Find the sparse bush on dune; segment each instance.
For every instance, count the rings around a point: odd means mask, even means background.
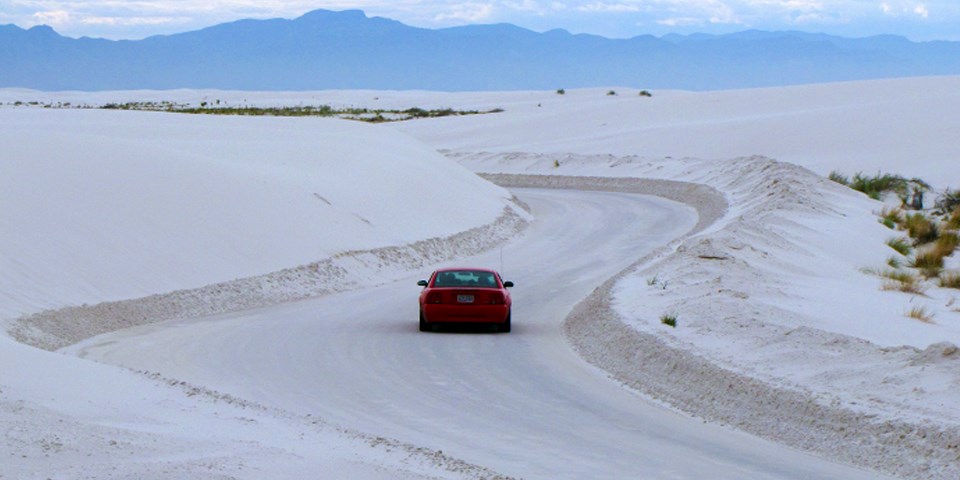
[[[924,294],[924,288],[921,282],[916,276],[909,272],[898,270],[888,270],[879,273],[880,276],[886,279],[882,287],[883,290],[897,291],[920,295]]]
[[[947,288],[960,289],[960,272],[951,272],[941,276],[939,284],[942,287]]]
[[[941,234],[934,244],[934,251],[942,257],[951,256],[960,244],[960,238],[957,233],[952,231],[950,232],[945,232]]]
[[[939,229],[935,221],[931,220],[921,213],[907,214],[903,223],[903,227],[914,241],[914,245],[921,245],[935,241],[939,236]]]
[[[845,186],[850,186],[850,178],[844,175],[836,170],[829,172],[828,179]]]
[[[904,219],[903,210],[899,208],[889,209],[885,208],[880,212],[881,219],[881,223],[891,229],[895,229],[898,226],[903,223]]]
[[[906,316],[926,323],[932,323],[934,315],[928,311],[925,307],[919,306],[914,307],[906,313]]]
[[[903,205],[915,210],[923,209],[923,200],[925,192],[930,191],[930,185],[918,178],[908,179],[899,175],[878,173],[873,176],[864,175],[861,171],[850,178],[837,171],[833,171],[828,175],[829,179],[863,193],[876,200],[881,200],[885,193],[895,193]]]
[[[948,188],[942,193],[938,197],[935,203],[935,207],[940,214],[945,215],[952,214],[952,218],[957,218],[960,213],[960,190],[953,190]],[[955,228],[960,228],[960,219],[958,219],[958,224]]]
[[[858,172],[853,176],[848,185],[849,187],[866,194],[870,197],[879,200],[884,193],[892,192],[897,193],[906,192],[908,182],[904,177],[897,175],[879,173],[875,176],[871,177]]]
[[[178,113],[217,115],[263,116],[299,117],[307,116],[334,117],[375,123],[406,120],[418,118],[430,118],[461,115],[473,115],[504,112],[498,108],[486,111],[468,110],[455,110],[451,108],[432,109],[430,110],[414,107],[403,110],[393,110],[358,108],[335,108],[328,105],[280,107],[220,106],[220,101],[216,100],[216,106],[206,101],[200,103],[198,107],[168,102],[131,102],[123,104],[108,103],[100,107],[104,109],[163,111]]]
[[[902,255],[906,256],[910,254],[912,250],[912,246],[908,240],[904,238],[895,238],[887,240],[886,244],[896,251]]]
[[[960,230],[960,206],[953,209],[952,213],[946,222],[946,228],[952,230]]]
[[[933,248],[917,252],[910,266],[917,269],[927,278],[935,278],[942,272],[944,265],[944,257]]]
[[[564,95],[566,93],[565,90],[566,89],[561,88],[555,91],[559,95]]]

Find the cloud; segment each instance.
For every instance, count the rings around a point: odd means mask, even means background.
[[[435,15],[433,19],[438,22],[445,22],[449,20],[457,20],[469,22],[482,22],[487,21],[493,16],[495,8],[492,3],[467,2],[450,6],[445,10]]]
[[[50,25],[55,27],[70,24],[71,22],[71,13],[65,10],[50,10],[48,11],[41,11],[35,12],[32,16],[34,21],[33,24],[41,24]]]
[[[640,6],[636,4],[618,3],[594,2],[577,7],[578,11],[590,13],[594,13],[598,12],[605,13],[640,12]]]

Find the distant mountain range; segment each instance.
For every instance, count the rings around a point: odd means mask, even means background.
[[[0,26],[0,87],[20,87],[44,90],[92,90],[202,88],[253,90],[365,89],[420,89],[445,91],[547,89],[606,86],[708,90],[913,76],[960,74],[960,42],[913,42],[898,36],[880,36],[855,39],[809,33],[749,31],[726,35],[694,35],[640,36],[628,39],[612,39],[557,30],[539,33],[508,24],[478,25],[439,29],[416,28],[389,19],[367,16],[362,12],[316,10],[295,19],[241,20],[190,32],[131,41],[64,37],[45,25],[25,30],[14,25]]]

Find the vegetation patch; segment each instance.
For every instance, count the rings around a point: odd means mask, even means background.
[[[880,273],[880,276],[886,279],[882,287],[883,290],[896,291],[918,295],[924,295],[924,288],[922,283],[919,278],[910,272],[898,270],[888,270]]]
[[[327,105],[304,105],[279,107],[233,106],[219,100],[201,101],[199,105],[166,101],[158,101],[111,103],[99,105],[72,105],[68,103],[55,103],[41,104],[37,102],[17,102],[14,106],[28,106],[48,108],[70,108],[167,112],[191,114],[259,116],[294,117],[332,117],[376,123],[401,121],[415,119],[499,113],[504,111],[501,107],[483,111],[477,110],[458,110],[450,108],[426,109],[415,107],[404,109],[375,109],[348,107],[338,108]]]
[[[928,286],[960,289],[960,273],[954,271],[945,273],[946,258],[952,256],[960,246],[960,191],[947,189],[937,197],[934,208],[924,209],[922,198],[923,193],[931,189],[927,183],[918,179],[907,179],[899,175],[879,174],[871,177],[859,173],[850,178],[835,171],[829,174],[830,179],[879,199],[886,193],[896,193],[901,202],[899,207],[882,209],[879,214],[879,222],[891,229],[905,232],[908,237],[889,238],[885,243],[901,256],[889,256],[886,263],[890,270],[879,271],[872,269],[865,270],[884,279],[882,290],[899,291],[923,296]],[[925,318],[930,317],[924,310],[906,316]]]
[[[920,245],[932,242],[937,240],[939,236],[939,228],[936,222],[922,213],[918,212],[913,214],[907,214],[903,226],[906,230],[910,238],[914,239],[914,245]]]
[[[666,314],[660,317],[661,324],[667,325],[671,327],[676,328],[677,323],[677,319],[676,315]]]
[[[890,247],[902,255],[907,256],[911,253],[913,247],[907,239],[901,237],[899,238],[894,238],[890,239],[885,243]]]
[[[944,288],[960,289],[960,272],[953,272],[944,274],[940,278],[940,286]]]
[[[915,319],[921,321],[925,323],[933,323],[934,315],[925,308],[926,307],[918,306],[910,309],[906,314],[907,317]]]
[[[908,179],[900,175],[880,173],[871,176],[858,172],[852,178],[834,170],[828,175],[829,179],[863,193],[874,199],[880,200],[885,194],[890,193],[896,194],[901,200],[903,204],[915,209],[922,209],[924,193],[930,190],[931,186],[919,178]]]

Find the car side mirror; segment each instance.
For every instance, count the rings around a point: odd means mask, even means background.
[[[422,287],[426,287],[428,284],[426,280],[419,280],[417,283],[417,285]]]
[[[514,285],[515,284],[511,281],[504,281],[503,284],[505,288],[513,287]]]

